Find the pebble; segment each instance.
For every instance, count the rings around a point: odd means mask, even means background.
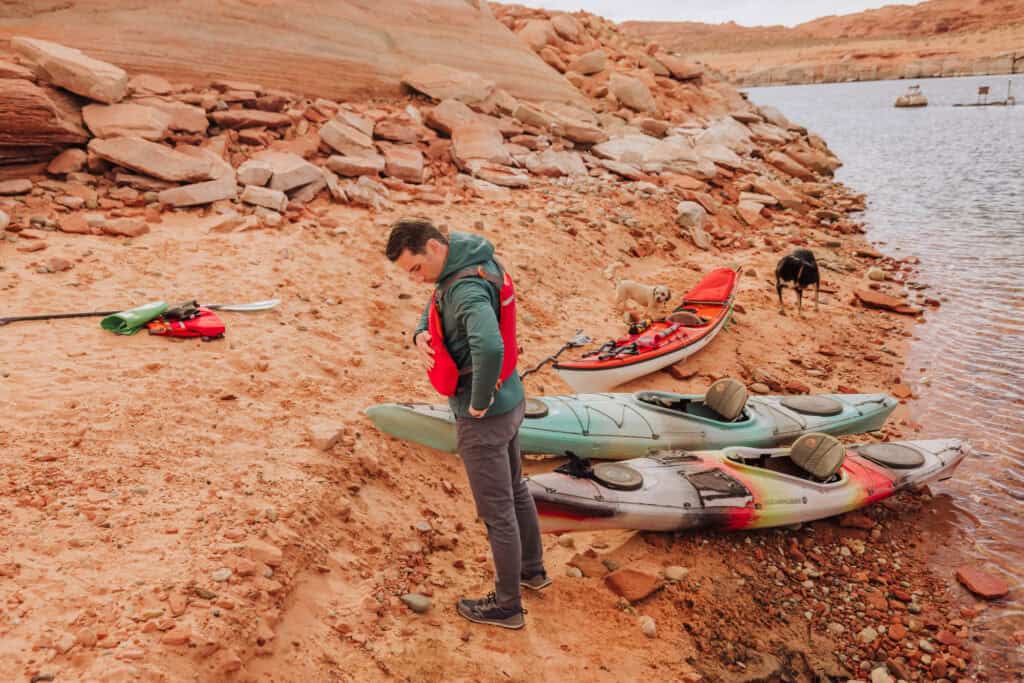
[[[228,568],[222,568],[213,572],[211,577],[213,581],[218,582],[222,582],[226,581],[230,578],[232,574],[232,570]]]
[[[680,581],[688,575],[689,568],[673,565],[666,568],[664,572],[667,579],[674,581]]]
[[[575,541],[574,537],[567,534],[563,534],[558,537],[558,543],[561,547],[568,548],[575,548]]]
[[[421,614],[426,612],[431,608],[431,599],[421,594],[413,593],[402,595],[401,599],[412,611]]]
[[[827,626],[828,632],[833,635],[838,636],[842,635],[846,631],[845,627],[841,624],[837,622],[830,622]]]
[[[920,649],[927,653],[934,653],[935,649],[934,645],[928,640],[921,639],[918,644]]]
[[[873,627],[866,627],[858,633],[858,640],[865,644],[870,644],[878,637],[878,633]]]
[[[895,679],[890,674],[886,667],[881,666],[871,670],[871,683],[895,683]]]
[[[641,617],[640,624],[643,634],[649,638],[656,638],[657,633],[655,620],[651,617],[646,615]]]
[[[582,578],[583,574],[580,569],[574,566],[570,566],[566,568],[566,575],[572,578]]]

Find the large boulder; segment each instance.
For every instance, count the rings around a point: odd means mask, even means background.
[[[452,136],[454,161],[462,168],[467,168],[470,161],[476,160],[505,165],[512,163],[511,157],[505,148],[503,136],[498,128],[485,120],[479,120],[475,122],[461,126],[454,131]]]
[[[31,62],[38,77],[89,99],[110,104],[118,102],[126,95],[128,84],[127,73],[119,67],[87,56],[79,50],[49,41],[24,37],[13,37],[10,47]]]
[[[344,177],[356,177],[365,175],[374,176],[384,172],[386,165],[385,157],[375,153],[368,153],[360,156],[353,156],[333,155],[328,158],[326,165],[332,171]]]
[[[522,171],[505,166],[486,162],[474,161],[469,164],[469,169],[473,176],[490,183],[504,187],[515,188],[524,188],[530,186],[530,177]]]
[[[161,110],[142,105],[129,103],[120,103],[112,105],[90,104],[82,109],[83,118],[90,131],[98,138],[125,137],[138,137],[149,140],[159,140],[166,136],[171,122],[171,116]]]
[[[546,20],[536,20],[529,20],[518,33],[519,38],[531,48],[534,52],[538,52],[544,47],[554,42],[556,37],[555,30],[551,22]]]
[[[89,140],[89,134],[83,127],[79,106],[69,94],[46,86],[39,86],[27,80],[15,79],[0,79],[0,165],[33,163],[51,159],[66,146],[84,144]]]
[[[428,64],[412,70],[402,76],[403,84],[436,100],[454,99],[467,104],[473,104],[487,99],[495,89],[495,83],[474,73],[439,64]]]
[[[289,127],[293,122],[287,114],[251,109],[234,109],[214,112],[209,115],[216,124],[223,128],[237,129],[258,127],[277,128]]]
[[[478,114],[471,109],[464,103],[454,99],[446,99],[427,111],[424,120],[425,124],[445,136],[451,136],[453,130],[463,125],[471,123],[476,120]]]
[[[676,210],[676,223],[684,228],[703,228],[707,217],[707,212],[699,203],[691,201],[683,201],[678,203]]]
[[[177,207],[182,207],[203,205],[222,200],[234,199],[237,195],[237,186],[234,174],[226,174],[216,179],[182,186],[161,191],[158,195],[158,201],[162,204]]]
[[[697,63],[664,53],[658,53],[654,56],[660,63],[664,65],[673,79],[680,81],[687,81],[699,78],[703,75],[703,66]]]
[[[418,184],[424,181],[424,158],[419,149],[411,145],[396,145],[387,147],[384,152],[386,174],[392,177],[397,178],[406,182]]]
[[[802,144],[791,144],[785,150],[786,153],[802,165],[822,175],[828,176],[832,176],[837,169],[843,164],[834,156]]]
[[[585,75],[592,75],[601,72],[606,68],[607,60],[607,55],[603,49],[596,49],[582,55],[568,65],[569,70]]]
[[[619,162],[637,164],[642,163],[647,154],[658,145],[659,139],[645,135],[626,135],[612,138],[593,147],[593,153],[599,157]]]
[[[132,103],[149,107],[162,111],[170,117],[169,129],[191,133],[205,133],[209,125],[206,111],[200,107],[173,100],[164,99],[160,97],[154,96],[132,99]]]
[[[730,169],[739,169],[744,167],[742,159],[734,152],[726,146],[718,143],[711,142],[709,143],[698,143],[696,150],[700,157]]]
[[[340,111],[336,117],[322,126],[320,130],[320,137],[322,141],[336,151],[346,155],[361,155],[373,152],[374,148],[372,135],[373,127],[372,121],[348,112]]]
[[[656,140],[644,154],[642,160],[645,165],[660,164],[671,166],[679,162],[696,163],[699,157],[691,142],[685,135],[674,135]]]
[[[806,203],[801,195],[785,186],[781,183],[764,176],[758,176],[752,182],[753,187],[760,193],[772,196],[780,204],[787,209],[802,210],[806,208]]]
[[[525,165],[530,172],[536,175],[549,176],[553,177],[583,175],[587,175],[587,168],[577,152],[548,150],[542,152],[530,154],[526,159]]]
[[[288,196],[282,191],[259,186],[250,185],[245,187],[240,198],[242,202],[252,205],[267,208],[278,212],[282,212],[286,209],[288,202]]]
[[[560,14],[553,16],[550,23],[557,34],[562,39],[579,44],[583,31],[579,23],[573,16],[566,14]]]
[[[254,154],[254,158],[268,162],[271,166],[272,174],[269,184],[269,188],[286,192],[323,179],[320,169],[294,153],[266,150]]]
[[[192,157],[162,145],[139,138],[129,137],[105,139],[94,138],[87,147],[94,154],[113,163],[160,179],[177,182],[191,182],[207,180],[214,178],[214,166],[210,160]]]
[[[613,73],[609,82],[609,89],[615,96],[621,104],[635,111],[642,112],[650,112],[658,110],[657,103],[646,84],[639,79],[616,72]]]
[[[797,129],[801,128],[791,122],[781,111],[774,107],[770,106],[761,106],[757,110],[765,120],[785,130]]]
[[[777,151],[773,151],[768,155],[766,159],[772,166],[789,175],[802,180],[813,180],[815,176],[810,170],[788,155],[783,152]]]
[[[698,146],[705,144],[720,144],[740,154],[747,154],[753,149],[752,132],[748,127],[731,116],[726,116],[715,121],[697,137]]]

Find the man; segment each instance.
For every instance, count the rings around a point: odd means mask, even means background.
[[[498,286],[478,274],[480,268],[496,279],[504,273],[495,261],[493,244],[478,235],[452,233],[448,239],[429,221],[406,219],[393,224],[385,254],[416,282],[434,284],[440,294],[439,309],[444,344],[459,369],[458,385],[448,402],[456,418],[458,449],[466,470],[478,514],[487,527],[496,574],[496,590],[480,600],[459,599],[457,612],[470,621],[519,630],[525,624],[521,602],[521,585],[538,591],[551,584],[543,565],[542,551],[536,507],[522,476],[518,430],[524,415],[524,391],[516,371],[499,384],[504,351],[499,325],[501,307]],[[435,299],[431,296],[412,338],[428,370],[433,369],[436,343],[428,330],[428,315]]]

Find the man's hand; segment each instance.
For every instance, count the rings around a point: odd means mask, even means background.
[[[421,356],[421,360],[428,371],[432,369],[434,365],[434,349],[430,346],[431,338],[429,331],[423,331],[415,336],[415,344]]]
[[[481,418],[485,417],[487,412],[494,403],[496,396],[492,394],[488,407],[482,410],[477,410],[470,406],[468,410],[470,416],[476,418]]]

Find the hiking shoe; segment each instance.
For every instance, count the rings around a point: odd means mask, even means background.
[[[520,608],[502,608],[497,605],[495,593],[491,592],[485,597],[478,600],[462,599],[458,600],[457,609],[458,613],[471,622],[498,626],[509,629],[521,629],[525,626],[524,610]]]
[[[541,572],[530,577],[521,576],[520,586],[536,591],[540,591],[552,584],[552,581],[544,571]]]

